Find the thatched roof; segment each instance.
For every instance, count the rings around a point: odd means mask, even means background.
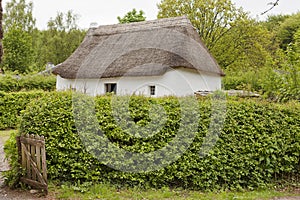
[[[82,78],[103,78],[127,76],[155,76],[162,75],[168,70],[172,68],[183,67],[220,75],[223,76],[224,74],[214,59],[203,44],[198,34],[190,22],[186,17],[176,17],[149,21],[126,24],[107,25],[96,28],[90,28],[82,43],[74,53],[65,61],[54,69],[53,73],[69,79]]]

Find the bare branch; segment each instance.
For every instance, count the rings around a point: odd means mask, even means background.
[[[276,2],[271,2],[267,4],[272,6],[267,10],[261,13],[261,15],[263,15],[270,11],[271,10],[279,4],[279,0],[274,1]]]

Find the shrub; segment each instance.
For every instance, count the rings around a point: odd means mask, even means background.
[[[237,72],[233,72],[228,70],[227,72],[226,70],[226,75],[222,80],[222,84],[224,89],[227,90],[239,90],[254,91],[258,92],[262,90],[262,85],[261,81],[266,78],[260,73],[262,73],[260,69],[260,72],[254,71],[256,70],[251,71]]]
[[[20,116],[20,112],[26,108],[27,104],[35,99],[36,99],[42,96],[44,92],[40,91],[34,91],[30,92],[26,92],[10,93],[0,92],[0,130],[8,129],[11,128],[16,129],[19,121],[18,117]]]
[[[109,182],[119,185],[151,187],[171,186],[205,190],[210,189],[227,189],[254,188],[264,186],[275,181],[288,180],[287,178],[299,173],[300,139],[300,129],[299,104],[277,104],[248,100],[240,100],[228,99],[227,104],[227,115],[223,128],[218,122],[218,116],[215,120],[214,128],[222,129],[220,136],[213,148],[203,158],[199,154],[207,131],[211,125],[212,105],[209,100],[198,100],[196,110],[191,106],[187,113],[182,110],[189,106],[182,103],[179,108],[180,98],[171,97],[161,98],[149,98],[137,96],[131,97],[129,101],[130,106],[128,112],[133,121],[127,123],[126,130],[122,125],[122,121],[115,123],[126,116],[116,114],[112,106],[112,101],[120,109],[125,109],[126,105],[114,97],[96,97],[94,114],[88,111],[88,106],[93,105],[92,98],[85,100],[79,100],[77,105],[86,116],[79,124],[75,124],[75,119],[78,115],[71,93],[50,93],[44,96],[37,101],[33,101],[22,114],[20,124],[20,134],[37,134],[46,136],[46,143],[48,174],[50,179],[65,181],[83,182],[87,181],[96,182]],[[97,160],[91,152],[110,156],[108,151],[101,151],[101,147],[109,145],[106,143],[99,143],[96,136],[101,133],[91,134],[96,129],[89,122],[93,119],[92,115],[96,115],[98,123],[108,139],[117,146],[132,152],[147,153],[164,147],[180,133],[180,125],[183,115],[191,122],[195,120],[198,110],[200,115],[197,124],[197,132],[191,144],[179,159],[164,168],[153,171],[134,173],[113,169],[104,164],[110,165],[109,161]],[[153,120],[153,122],[163,121],[164,127],[153,136],[146,138],[136,138],[141,134],[131,123],[139,124],[143,127]],[[164,108],[165,112],[164,116],[148,113],[151,108],[158,109]],[[164,156],[153,157],[153,162],[164,162]],[[131,160],[123,159],[120,164],[130,164]],[[82,145],[86,140],[93,141],[87,145]],[[216,110],[219,117],[224,110]],[[77,131],[85,131],[81,138]],[[142,129],[146,131],[152,132],[151,125],[149,129]],[[86,125],[84,129],[79,125]],[[149,158],[145,153],[145,160]]]
[[[26,76],[16,77],[18,76],[9,75],[1,76],[0,74],[0,91],[7,92],[29,91],[34,90],[38,90],[51,91],[55,90],[56,84],[56,77],[54,76],[46,76],[42,75]]]
[[[17,132],[15,131],[13,131],[10,136],[10,137],[6,142],[4,146],[4,150],[6,157],[10,158],[9,160],[10,170],[3,172],[5,177],[6,177],[5,182],[5,184],[12,188],[18,187],[19,183],[20,177],[22,174],[22,169],[19,163],[18,155],[18,151],[16,141]]]

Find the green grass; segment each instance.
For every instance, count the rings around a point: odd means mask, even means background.
[[[50,193],[55,194],[55,198],[60,199],[81,199],[79,200],[99,199],[120,200],[125,199],[140,200],[145,199],[154,200],[158,199],[183,200],[194,200],[220,200],[224,199],[229,200],[255,200],[253,199],[265,200],[270,199],[275,197],[290,196],[294,196],[298,194],[286,192],[281,192],[273,190],[250,191],[240,192],[205,192],[182,190],[172,190],[168,188],[158,189],[160,190],[152,189],[148,189],[146,190],[130,188],[132,189],[118,189],[113,186],[105,184],[101,184],[93,185],[86,187],[65,186],[57,187],[52,184],[50,187]]]

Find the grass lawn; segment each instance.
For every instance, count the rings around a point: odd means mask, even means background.
[[[127,199],[140,200],[145,199],[154,200],[159,199],[184,200],[188,199],[203,200],[217,200],[221,199],[232,200],[236,199],[251,200],[257,199],[261,200],[265,200],[270,199],[275,197],[300,196],[300,193],[288,192],[281,192],[273,190],[250,191],[240,192],[209,192],[203,193],[198,191],[176,190],[172,190],[168,188],[158,189],[160,190],[150,189],[146,190],[136,189],[117,189],[112,186],[104,184],[97,184],[99,185],[94,185],[87,188],[85,187],[66,186],[58,187],[53,185],[49,187],[51,195],[57,199],[80,199],[84,200],[93,199]]]

